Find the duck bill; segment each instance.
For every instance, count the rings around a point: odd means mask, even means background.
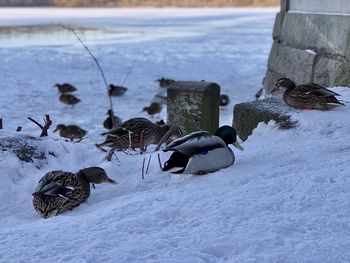
[[[109,178],[108,177],[108,181],[107,182],[111,184],[117,184],[117,182]]]
[[[239,141],[237,141],[232,144],[238,149],[242,151],[245,149],[237,142]]]

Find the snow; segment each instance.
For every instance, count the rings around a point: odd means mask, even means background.
[[[228,168],[206,176],[174,175],[160,172],[156,154],[149,153],[142,155],[135,153],[128,155],[117,153],[120,161],[104,162],[105,154],[95,149],[92,144],[101,140],[102,122],[108,106],[102,81],[91,60],[73,39],[63,39],[60,45],[51,44],[57,35],[49,35],[39,41],[19,34],[26,42],[6,45],[5,39],[0,41],[2,95],[0,99],[5,128],[0,135],[14,134],[15,127],[22,125],[24,134],[39,135],[39,130],[25,118],[30,115],[40,121],[45,113],[49,113],[55,123],[76,123],[89,131],[89,138],[81,143],[65,142],[52,133],[40,144],[58,157],[50,156],[39,165],[21,162],[10,152],[0,152],[0,172],[2,179],[0,188],[0,262],[350,262],[349,156],[350,122],[349,113],[350,89],[342,87],[333,88],[347,105],[327,112],[313,111],[293,111],[292,118],[300,122],[296,129],[288,130],[276,130],[274,123],[261,124],[243,145],[244,152],[235,151],[236,163]],[[135,66],[125,84],[129,89],[123,97],[113,99],[118,113],[123,119],[143,115],[138,112],[160,91],[153,80],[163,76],[179,79],[209,80],[218,82],[231,98],[231,105],[221,110],[221,124],[231,124],[233,105],[238,102],[253,100],[255,92],[260,88],[271,43],[271,31],[276,10],[206,10],[202,13],[180,15],[187,10],[130,10],[141,15],[97,19],[75,20],[82,26],[98,25],[102,32],[108,27],[132,32],[131,36],[114,37],[105,32],[97,40],[93,34],[86,42],[99,58],[109,80],[121,83],[129,67],[135,62]],[[86,202],[72,211],[46,220],[39,218],[32,206],[32,193],[41,177],[48,171],[59,169],[75,172],[84,167],[99,165],[118,185],[98,185]],[[71,82],[79,88],[77,95],[83,101],[73,108],[62,106],[57,99],[57,91],[50,87],[56,82]],[[153,154],[149,173],[141,180],[141,167],[143,158]],[[153,14],[168,12],[165,21]],[[170,153],[161,153],[163,163]],[[26,23],[18,17],[14,24]],[[36,15],[30,14],[30,22],[34,22]]]

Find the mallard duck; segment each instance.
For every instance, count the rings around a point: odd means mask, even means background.
[[[113,114],[111,110],[108,110],[107,113],[108,116],[103,123],[104,128],[111,130],[113,128],[119,127],[119,126],[122,122],[122,120],[118,117]],[[114,119],[114,126],[116,127],[113,127],[112,118]]]
[[[147,113],[153,117],[153,115],[154,115],[161,112],[162,110],[162,104],[158,102],[153,102],[149,105],[151,106],[145,107],[143,108],[142,112],[146,111]]]
[[[167,79],[163,77],[161,78],[156,80],[156,82],[159,82],[159,86],[162,88],[166,88],[170,86],[174,81],[175,83],[175,80],[171,79]]]
[[[120,96],[124,95],[124,94],[127,90],[127,88],[123,86],[121,86],[110,84],[108,90],[109,97],[110,96]]]
[[[219,128],[214,135],[205,131],[200,131],[191,133],[170,143],[164,151],[174,151],[167,162],[164,163],[163,171],[179,174],[181,173],[201,175],[217,171],[230,166],[234,164],[235,158],[233,151],[228,146],[228,144],[232,144],[239,149],[244,150],[237,141],[236,136],[236,131],[231,127],[226,125]]]
[[[70,172],[56,170],[49,172],[42,177],[33,195],[33,204],[34,208],[41,217],[47,218],[72,209],[88,199],[90,192],[90,182],[94,188],[94,184],[108,183],[115,184],[117,183],[106,175],[105,170],[99,167],[90,167],[81,170],[75,174]]]
[[[59,131],[59,135],[62,137],[70,139],[72,142],[74,139],[78,139],[81,140],[87,133],[88,132],[78,126],[74,125],[67,125],[59,124],[53,132]]]
[[[104,146],[113,147],[117,149],[137,148],[141,148],[142,144],[145,147],[151,144],[159,144],[161,140],[171,127],[171,125],[163,124],[165,125],[158,125],[144,118],[132,118],[122,123],[119,128],[114,130],[114,134],[109,134],[104,142],[99,145]],[[182,136],[182,131],[178,127],[170,136],[170,140],[176,139]]]
[[[59,92],[62,93],[67,93],[76,91],[77,89],[76,87],[68,83],[64,83],[62,84],[55,84],[54,87],[57,87]]]
[[[230,99],[228,95],[224,94],[220,95],[220,106],[226,106],[230,103]]]
[[[328,110],[338,106],[344,105],[343,103],[339,102],[335,96],[340,96],[340,95],[318,84],[312,83],[302,84],[296,86],[294,82],[287,78],[282,78],[276,81],[275,88],[271,91],[272,93],[278,90],[284,90],[283,97],[283,101],[291,107],[298,109],[306,109],[313,110],[311,109],[322,110]]]
[[[68,94],[67,94],[64,93],[59,96],[59,100],[63,103],[67,104],[68,105],[74,105],[80,102],[80,99],[76,98],[74,95]]]

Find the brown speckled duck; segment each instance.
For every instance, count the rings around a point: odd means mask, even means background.
[[[334,96],[340,96],[340,95],[318,84],[312,83],[297,85],[294,82],[287,78],[282,78],[276,81],[275,87],[272,91],[272,93],[278,90],[284,90],[283,97],[283,101],[291,107],[298,109],[302,109],[313,110],[313,109],[320,110],[328,110],[339,106],[343,106],[344,104],[338,101],[338,99]]]
[[[59,96],[59,100],[63,103],[69,105],[74,105],[80,102],[80,99],[76,98],[74,95],[68,94],[67,94],[64,93]]]
[[[74,125],[67,125],[59,124],[53,132],[59,131],[59,135],[62,137],[70,139],[72,141],[75,139],[81,140],[87,133],[88,132],[78,126]]]
[[[153,115],[154,115],[161,112],[162,110],[162,104],[158,102],[152,102],[149,107],[144,107],[142,111],[143,112],[145,111],[146,112],[153,117]]]
[[[34,208],[41,217],[46,218],[71,210],[75,207],[80,205],[83,202],[87,200],[90,194],[90,184],[94,185],[95,184],[107,183],[116,184],[116,182],[107,176],[105,170],[99,167],[91,167],[80,170],[79,172],[75,173],[57,170],[49,172],[42,177],[33,195],[33,204]]]
[[[64,83],[62,84],[55,84],[54,87],[57,87],[59,92],[62,93],[68,93],[76,91],[77,89],[76,87],[68,83]]]
[[[109,134],[104,142],[100,146],[114,147],[117,149],[127,149],[130,145],[132,149],[133,148],[141,148],[142,138],[143,135],[143,146],[147,146],[151,144],[159,144],[164,135],[168,132],[171,126],[166,124],[164,125],[158,125],[144,118],[133,118],[123,122],[120,126],[120,128]],[[178,127],[169,138],[172,140],[176,139],[182,136],[181,130]],[[131,140],[131,146],[130,143],[130,138]]]

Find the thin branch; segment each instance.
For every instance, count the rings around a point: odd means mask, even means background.
[[[142,179],[144,179],[144,171],[145,161],[146,157],[143,158],[142,169]]]
[[[3,129],[3,120],[4,119],[0,118],[0,129]]]
[[[42,125],[32,118],[30,117],[27,118],[34,123],[42,129],[44,128]]]
[[[60,140],[60,143],[64,149],[65,149],[68,154],[69,152],[68,150],[64,145]]]
[[[162,138],[159,143],[155,149],[155,151],[158,151],[163,143],[166,142],[175,129],[178,128],[176,124],[173,124],[169,130],[167,132]]]
[[[114,116],[112,99],[110,95],[109,94],[109,86],[103,70],[98,60],[97,59],[81,38],[74,28],[62,25],[62,27],[72,32],[81,44],[91,57],[94,61],[101,75],[103,80],[106,87],[110,105],[111,115],[112,127],[115,127],[115,119],[112,117]]]
[[[125,83],[133,69],[135,64],[135,60],[134,59],[133,63],[129,69],[126,76],[125,77],[121,85],[124,86]]]
[[[157,154],[158,158],[158,162],[161,170],[163,170],[162,164],[161,163],[160,154],[159,153]]]
[[[150,162],[152,157],[151,153],[150,155],[147,166],[146,170],[146,174],[148,174],[148,169],[149,171]]]

